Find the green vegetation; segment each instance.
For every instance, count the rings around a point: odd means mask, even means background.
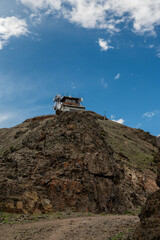
[[[110,239],[111,240],[120,240],[124,239],[124,233],[121,232],[119,233]]]
[[[101,212],[100,215],[104,215],[105,217],[106,213],[105,212]]]
[[[13,145],[12,144],[9,148],[9,151],[12,152],[16,151],[16,147]]]
[[[4,153],[4,150],[0,150],[0,157],[2,157]]]
[[[105,134],[101,134],[104,136],[104,139],[108,145],[110,145],[112,149],[116,152],[116,159],[126,163],[129,166],[136,168],[142,169],[147,168],[154,171],[156,170],[156,164],[154,163],[154,159],[157,153],[157,148],[153,146],[153,143],[150,143],[147,139],[148,134],[140,130],[138,130],[121,125],[109,120],[107,121],[99,120],[99,123],[103,130],[104,130]]]
[[[46,219],[63,219],[73,217],[83,217],[85,216],[90,217],[94,214],[93,213],[89,212],[81,212],[69,211],[57,212],[53,212],[45,214],[19,214],[13,213],[1,212],[0,210],[0,224],[10,224],[21,223],[34,222]]]
[[[105,136],[106,134],[107,133],[103,131],[102,130],[101,135]]]
[[[141,211],[141,207],[134,209],[130,209],[124,212],[123,214],[129,215],[138,216],[139,215]]]
[[[47,214],[36,215],[24,214],[9,213],[5,212],[0,212],[0,224],[10,224],[19,223],[26,222],[35,221],[33,222],[43,219],[48,219],[49,217],[49,215]]]

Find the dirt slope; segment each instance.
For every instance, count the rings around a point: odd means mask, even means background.
[[[40,117],[28,120],[21,124],[9,129],[0,129],[0,209],[6,211],[13,211],[27,213],[36,213],[52,211],[59,211],[69,209],[80,211],[105,212],[123,212],[129,209],[143,205],[149,193],[157,190],[157,186],[155,182],[155,177],[156,167],[154,161],[155,157],[158,153],[158,149],[155,137],[141,130],[132,129],[104,118],[96,113],[90,112],[67,112],[57,116],[53,115]]]

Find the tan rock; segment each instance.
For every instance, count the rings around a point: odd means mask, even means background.
[[[22,201],[18,201],[16,205],[16,208],[20,210],[24,209],[23,208],[23,202]]]
[[[6,207],[8,210],[12,210],[15,209],[14,202],[8,202],[7,204],[6,202]]]
[[[32,202],[37,202],[39,198],[38,197],[37,192],[33,191],[29,192],[30,191],[26,191],[24,194],[24,198],[28,199],[29,200],[30,199],[34,201]]]

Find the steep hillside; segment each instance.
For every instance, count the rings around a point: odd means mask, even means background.
[[[158,149],[155,137],[141,130],[133,129],[111,121],[93,112],[67,112],[57,116],[54,115],[38,117],[33,119],[27,120],[21,124],[9,129],[0,129],[0,210],[29,213],[33,213],[64,210],[69,209],[81,211],[104,212],[123,212],[130,208],[137,207],[143,205],[148,193],[158,190],[155,181],[156,166],[155,161]]]
[[[139,225],[132,236],[127,238],[129,239],[127,240],[136,240],[134,239],[141,240],[159,240],[160,238],[160,190],[157,190],[157,191],[149,195],[145,204],[143,207],[141,212],[139,216],[140,218],[140,223]],[[160,151],[158,155],[157,154],[158,168],[157,177],[156,181],[158,186],[160,187]]]

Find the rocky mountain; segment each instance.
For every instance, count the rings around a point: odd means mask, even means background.
[[[0,129],[0,210],[27,213],[37,213],[53,211],[69,210],[100,212],[117,212],[121,213],[131,208],[136,208],[143,205],[149,193],[156,191],[158,188],[155,181],[156,173],[156,161],[159,149],[155,137],[139,129],[133,129],[107,119],[95,113],[86,111],[82,112],[66,112],[59,115],[52,115],[33,118],[26,121],[12,128],[6,129]]]

